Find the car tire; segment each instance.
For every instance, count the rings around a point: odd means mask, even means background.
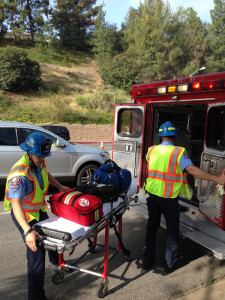
[[[78,186],[86,184],[90,184],[91,182],[92,175],[99,167],[98,165],[94,164],[87,164],[79,170],[76,179],[76,185]]]

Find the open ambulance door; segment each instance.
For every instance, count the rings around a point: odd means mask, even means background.
[[[225,168],[225,105],[220,103],[215,104],[210,104],[208,107],[208,111],[206,128],[204,144],[204,150],[201,157],[201,168],[205,171],[216,175],[220,175]],[[225,230],[225,221],[224,190],[223,188],[219,189],[219,187],[216,183],[210,182],[203,180],[199,180],[198,194],[199,204],[199,211],[215,224],[219,227]]]
[[[119,104],[115,106],[114,131],[114,136],[113,145],[112,158],[121,168],[125,168],[131,171],[132,175],[132,180],[137,183],[140,187],[142,184],[142,174],[144,174],[146,167],[142,160],[144,149],[144,141],[146,117],[146,105],[137,104]]]

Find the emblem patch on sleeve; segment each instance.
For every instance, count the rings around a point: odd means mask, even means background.
[[[20,177],[15,177],[11,179],[10,183],[11,185],[9,186],[13,189],[18,189],[20,187],[21,179]]]
[[[184,151],[183,156],[188,159],[189,157],[187,153],[185,152]]]

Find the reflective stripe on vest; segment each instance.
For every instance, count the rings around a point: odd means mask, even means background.
[[[153,180],[154,184],[154,189],[157,184],[157,180],[158,181],[164,182],[164,187],[159,184],[159,190],[156,194],[165,198],[173,198],[178,195],[173,194],[178,192],[177,190],[181,189],[182,184],[186,185],[184,189],[189,198],[189,192],[187,187],[186,174],[183,174],[181,169],[179,167],[179,160],[185,149],[180,147],[170,146],[164,146],[158,145],[160,146],[156,146],[150,147],[147,156],[149,164],[148,169],[148,178]],[[154,153],[153,152],[154,148],[157,151],[156,147],[166,147],[164,148],[159,148],[160,154],[161,156],[162,149],[169,155],[169,159],[168,166],[166,171],[162,170],[158,170],[152,169],[152,166],[155,166],[154,163],[151,164],[151,160],[154,162],[155,156],[159,160],[158,153]],[[146,189],[151,192],[151,184],[147,181]],[[174,185],[177,186],[174,192]],[[153,156],[152,158],[152,152]],[[160,166],[160,161],[159,164]]]

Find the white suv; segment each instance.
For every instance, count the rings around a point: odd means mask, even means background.
[[[19,145],[24,142],[30,134],[37,131],[43,134],[52,141],[51,156],[46,159],[48,170],[54,176],[59,179],[60,182],[72,182],[74,186],[84,184],[90,183],[91,177],[94,171],[110,157],[110,153],[104,150],[91,147],[86,147],[70,143],[53,133],[41,127],[19,122],[8,122],[0,121],[0,179],[5,181],[12,166],[21,158],[24,153],[20,148]]]

